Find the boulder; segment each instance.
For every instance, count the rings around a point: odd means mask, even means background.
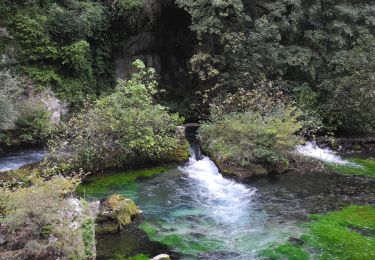
[[[219,162],[215,161],[216,164],[222,174],[231,176],[237,178],[241,180],[252,179],[250,178],[256,177],[265,176],[269,174],[270,172],[269,170],[260,165],[256,165],[254,164],[245,168],[229,166],[227,166]]]
[[[141,214],[142,212],[135,204],[133,200],[120,195],[113,195],[99,204],[99,212],[96,219],[96,234],[114,233],[118,232],[126,226],[132,223],[135,217]]]

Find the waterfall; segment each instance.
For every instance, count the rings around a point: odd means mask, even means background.
[[[193,154],[186,166],[180,168],[180,170],[186,173],[189,178],[195,182],[195,184],[199,191],[198,198],[201,203],[204,203],[204,206],[211,209],[211,214],[215,216],[216,219],[221,219],[225,224],[238,223],[238,219],[243,219],[248,213],[251,206],[251,198],[256,194],[256,189],[237,182],[233,180],[225,178],[220,174],[218,169],[213,161],[206,156],[201,156],[200,158]]]

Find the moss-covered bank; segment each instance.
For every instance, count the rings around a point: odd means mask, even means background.
[[[263,256],[273,259],[296,259],[300,260],[305,259],[315,256],[319,259],[375,259],[375,207],[371,206],[349,206],[340,211],[331,212],[325,215],[311,215],[312,221],[307,224],[308,231],[301,238],[300,243],[296,243],[292,240],[285,244],[279,245],[263,252]]]
[[[328,167],[337,172],[347,175],[354,175],[371,177],[375,177],[375,158],[365,158],[367,159],[359,158],[348,158],[349,161],[353,163],[354,164],[340,165],[329,165]]]

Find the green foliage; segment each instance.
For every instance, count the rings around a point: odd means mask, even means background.
[[[79,75],[81,73],[87,73],[92,74],[92,69],[89,62],[90,58],[90,51],[89,47],[90,47],[88,42],[82,40],[77,42],[76,42],[68,46],[63,47],[61,51],[62,64],[64,65],[68,65],[73,71]]]
[[[61,83],[61,79],[59,75],[56,71],[55,68],[48,66],[22,66],[21,65],[20,70],[35,81],[35,85],[37,90],[41,90],[45,89],[51,85],[56,85]]]
[[[82,105],[87,97],[94,98],[98,95],[109,90],[113,87],[113,69],[111,57],[112,45],[109,39],[111,35],[109,31],[110,20],[104,4],[88,1],[70,1],[62,3],[55,1],[34,1],[30,4],[5,0],[8,8],[1,9],[1,16],[5,16],[4,25],[9,35],[1,41],[0,46],[7,53],[5,65],[13,67],[20,72],[27,75],[33,80],[37,90],[51,88],[56,92],[58,97],[76,106]],[[3,47],[3,42],[7,43],[7,48]]]
[[[24,86],[21,79],[12,75],[11,75],[9,71],[0,71],[0,84],[1,88],[0,89],[0,131],[7,130],[14,128],[19,112],[19,109],[16,103],[24,89]]]
[[[146,69],[142,61],[136,61],[134,64],[138,71],[132,75],[131,79],[125,82],[120,81],[114,93],[98,100],[90,107],[70,119],[67,123],[63,125],[60,132],[49,142],[49,150],[52,156],[50,163],[55,167],[63,167],[59,169],[66,173],[65,166],[72,169],[82,168],[89,171],[97,171],[105,168],[127,164],[138,161],[150,160],[154,161],[175,160],[174,153],[180,146],[175,133],[177,126],[182,123],[182,119],[176,114],[169,114],[166,108],[154,102],[153,97],[156,93],[156,83],[153,79],[154,69]]]
[[[115,2],[111,5],[115,5],[115,7],[120,9],[122,11],[131,10],[135,9],[140,8],[143,6],[145,1],[143,0],[122,0],[118,1],[112,1]]]
[[[50,112],[43,107],[33,103],[33,107],[29,106],[31,105],[24,104],[25,108],[21,109],[21,113],[17,120],[15,124],[17,131],[18,138],[27,143],[32,142],[36,142],[42,140],[46,140],[54,130],[54,126],[51,120],[51,116]]]
[[[266,1],[268,12],[255,21],[255,29],[259,20],[263,21],[263,27],[258,30],[262,32],[272,30],[277,32],[279,39],[275,38],[267,44],[269,40],[257,42],[249,50],[249,56],[262,57],[259,63],[262,71],[267,71],[266,77],[271,79],[276,77],[281,78],[291,86],[309,85],[312,91],[310,96],[317,96],[317,105],[305,109],[311,123],[320,123],[315,120],[321,118],[328,130],[338,130],[350,132],[373,132],[373,121],[374,115],[372,93],[373,85],[371,80],[374,69],[373,63],[374,21],[373,3],[353,1],[325,1]],[[268,53],[260,52],[265,41]],[[251,44],[253,40],[250,36],[249,43]],[[251,63],[244,67],[249,68]]]
[[[234,93],[240,88],[254,89],[260,81],[274,83],[274,89],[282,88],[283,92],[291,96],[302,111],[303,118],[306,122],[304,132],[310,134],[323,131],[372,132],[374,128],[373,81],[374,68],[373,63],[373,40],[375,29],[374,3],[367,1],[343,1],[331,0],[307,1],[303,0],[287,1],[280,0],[270,1],[193,1],[180,0],[177,4],[187,10],[192,17],[191,29],[196,33],[199,41],[191,61],[193,70],[203,80],[211,79],[202,93],[204,100],[227,92]]]
[[[256,91],[248,93],[241,91],[234,95],[229,95],[227,99],[223,101],[218,105],[212,107],[212,122],[203,124],[199,130],[199,136],[206,150],[217,160],[231,166],[249,167],[254,164],[263,164],[272,168],[284,168],[288,163],[286,156],[288,152],[299,142],[295,132],[300,130],[302,126],[298,119],[300,114],[296,108],[290,105],[284,105],[281,101],[278,105],[272,98],[272,96],[265,96]]]
[[[375,87],[374,83],[375,59],[375,36],[367,31],[362,31],[354,47],[348,51],[337,52],[329,65],[336,70],[332,77],[325,79],[320,86],[324,94],[322,112],[329,124],[342,130],[350,130],[358,132],[371,132],[375,130],[375,124],[374,120],[375,114]]]
[[[94,250],[96,241],[95,240],[95,221],[91,218],[87,218],[82,224],[82,236],[84,244],[85,250],[85,255],[87,259],[94,259],[96,254]]]
[[[55,43],[52,42],[48,36],[45,28],[45,24],[48,18],[43,15],[37,15],[17,14],[12,20],[12,28],[14,28],[14,35],[16,39],[16,42],[19,46],[18,51],[19,49],[20,59],[23,61],[28,60],[32,61],[36,61],[42,59],[56,59],[58,55],[58,49]]]
[[[222,1],[198,0],[176,0],[178,6],[185,9],[191,16],[192,21],[191,30],[195,32],[199,43],[198,47],[191,60],[192,71],[196,73],[201,80],[209,80],[217,77],[222,70],[228,66],[232,66],[233,56],[241,54],[242,44],[245,35],[239,30],[244,27],[248,18],[244,11],[244,7],[242,1],[238,0]]]

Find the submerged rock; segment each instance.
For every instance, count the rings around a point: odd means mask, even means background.
[[[166,254],[161,254],[156,256],[152,258],[150,259],[152,260],[171,260],[170,256]]]
[[[99,213],[96,219],[97,226],[96,227],[96,233],[99,234],[111,233],[115,233],[119,231],[127,225],[131,224],[135,217],[141,214],[142,212],[135,204],[133,200],[120,195],[113,195],[102,202],[99,207]]]

